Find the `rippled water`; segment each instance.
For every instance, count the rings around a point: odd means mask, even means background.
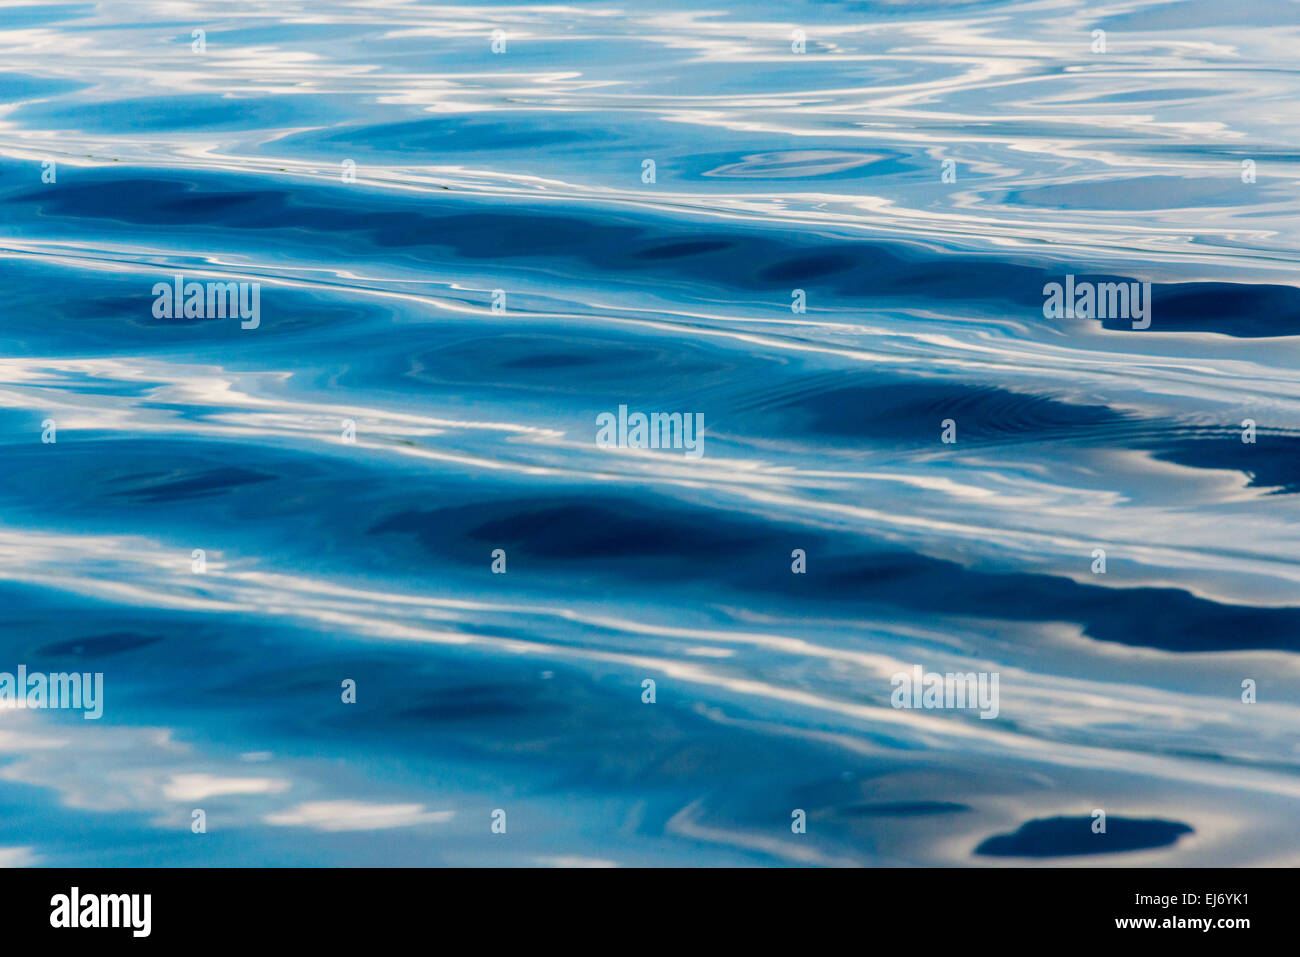
[[[0,8],[0,608],[0,670],[103,672],[105,712],[0,710],[0,864],[1300,864],[1300,639],[1298,187],[1300,5],[1293,3],[796,3],[495,6],[304,2],[70,4]],[[1151,325],[1044,316],[1044,285],[1070,277],[1150,282]],[[892,675],[924,670],[999,675],[999,714],[891,707]],[[703,415],[703,452],[599,448],[596,417],[619,409]],[[259,283],[258,327],[230,318],[156,317],[154,285],[183,280]],[[1107,836],[1090,833],[1095,808],[1109,815]]]

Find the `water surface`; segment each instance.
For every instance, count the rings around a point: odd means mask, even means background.
[[[1275,865],[1300,863],[1300,524],[1300,285],[1299,6],[1295,3],[811,3],[495,5],[306,1],[6,5],[0,13],[0,670],[103,672],[106,706],[98,722],[69,711],[0,710],[0,864],[81,865]],[[1043,318],[1043,286],[1067,277],[1151,283],[1152,322]],[[703,454],[598,448],[595,417],[619,409],[703,414]],[[1000,675],[999,713],[891,708],[891,677],[912,669]],[[260,284],[260,320],[155,317],[153,286],[174,278]]]

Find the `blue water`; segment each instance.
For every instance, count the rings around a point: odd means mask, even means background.
[[[4,5],[0,23],[0,670],[103,673],[104,715],[0,707],[0,865],[706,865],[1300,864],[1300,269],[1300,6],[1294,3],[786,3],[506,6],[294,3],[159,3]],[[1111,318],[1044,318],[1044,285],[1066,278],[1150,283],[1150,328]],[[1000,676],[999,712],[891,707],[892,675],[923,670]],[[702,451],[601,448],[596,417],[619,410],[702,414]],[[259,284],[257,328],[230,316],[156,317],[154,288],[174,278]]]

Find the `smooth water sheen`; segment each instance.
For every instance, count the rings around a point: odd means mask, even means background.
[[[0,865],[1300,864],[1300,376],[1300,71],[1300,4],[1287,2],[837,3],[475,5],[303,2],[75,3],[0,7],[0,670],[103,672],[106,710],[98,722],[73,711],[0,709]],[[1043,286],[1071,275],[1152,283],[1152,326],[1043,316]],[[155,319],[153,286],[176,276],[260,283],[260,327],[231,318]],[[891,676],[913,669],[998,674],[1000,713],[891,708]],[[598,448],[596,416],[618,410],[703,414],[703,454]]]

